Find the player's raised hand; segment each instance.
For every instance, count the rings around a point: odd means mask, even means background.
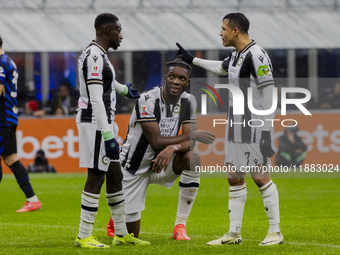
[[[176,45],[179,49],[177,53],[178,54],[176,55],[184,61],[188,63],[192,64],[194,57],[177,42],[176,41]]]
[[[261,135],[260,144],[260,150],[264,158],[264,162],[266,165],[266,158],[268,157],[272,157],[275,153],[271,146],[271,136],[270,131],[262,131]]]
[[[126,87],[127,85],[128,91],[126,95],[128,97],[132,99],[136,99],[141,97],[140,96],[137,89],[132,88],[132,84],[130,83],[125,83]]]
[[[215,139],[215,134],[208,131],[200,130],[196,130],[191,133],[190,139],[193,140],[206,144],[211,144]]]

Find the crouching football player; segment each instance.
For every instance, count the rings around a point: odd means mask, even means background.
[[[200,180],[200,173],[195,171],[195,166],[200,166],[200,157],[192,151],[196,141],[209,144],[214,141],[215,135],[207,131],[196,130],[196,101],[194,97],[185,91],[190,82],[191,67],[179,58],[167,63],[164,79],[165,85],[161,87],[157,87],[147,92],[143,93],[137,102],[130,118],[128,133],[120,153],[123,176],[123,189],[126,206],[126,220],[128,231],[138,237],[140,230],[141,213],[144,209],[147,188],[149,184],[158,184],[170,188],[178,177],[180,178],[179,185],[180,189],[176,221],[172,237],[177,240],[190,240],[186,233],[185,226],[196,196]],[[112,217],[107,225],[108,235],[114,235]],[[177,134],[182,126],[182,135]]]

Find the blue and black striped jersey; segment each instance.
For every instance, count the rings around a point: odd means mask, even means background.
[[[6,54],[2,54],[0,57],[0,82],[3,86],[3,90],[0,97],[0,127],[7,126],[18,125],[18,119],[17,96],[17,85],[18,75],[17,68],[15,64],[11,58]]]

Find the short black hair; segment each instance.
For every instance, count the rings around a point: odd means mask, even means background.
[[[94,26],[96,30],[99,29],[100,26],[105,25],[112,23],[117,23],[117,21],[119,21],[118,17],[116,15],[109,13],[102,13],[97,16],[95,20]]]
[[[184,61],[182,59],[178,58],[174,59],[176,60],[170,61],[165,63],[166,67],[165,72],[167,73],[169,71],[170,67],[177,66],[179,66],[185,68],[188,72],[188,76],[190,77],[192,69],[192,67]]]
[[[0,47],[2,47],[3,43],[3,41],[1,37],[1,34],[0,37]]]
[[[235,13],[230,13],[224,16],[222,20],[223,21],[227,19],[228,21],[228,26],[232,29],[236,27],[239,29],[241,33],[248,33],[250,23],[247,17],[242,13],[237,12]]]

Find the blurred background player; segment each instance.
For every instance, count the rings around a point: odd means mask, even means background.
[[[283,135],[279,137],[279,148],[276,159],[276,165],[279,166],[300,166],[306,158],[306,154],[307,146],[297,134],[298,128],[297,126],[294,126],[286,128]]]
[[[13,173],[21,189],[25,194],[27,200],[22,208],[15,212],[25,212],[38,210],[42,207],[41,203],[38,199],[33,190],[27,171],[18,158],[17,153],[16,131],[18,123],[17,92],[17,85],[18,75],[16,65],[8,55],[2,50],[3,41],[0,35],[0,141],[1,145],[0,146],[1,158],[3,158],[5,163]],[[0,171],[2,176],[1,160],[0,158]]]
[[[175,226],[172,237],[177,240],[190,240],[186,233],[185,226],[196,196],[200,180],[200,173],[195,171],[195,166],[200,166],[200,159],[198,155],[191,151],[194,147],[196,141],[209,144],[214,141],[215,135],[207,131],[197,130],[196,121],[196,102],[195,97],[184,91],[190,83],[191,66],[180,59],[166,63],[164,79],[164,86],[154,88],[142,94],[137,102],[130,118],[128,134],[122,147],[120,155],[123,170],[123,188],[126,204],[126,219],[128,231],[138,237],[140,231],[141,213],[144,209],[147,189],[149,184],[157,184],[171,188],[178,177],[180,177],[179,185],[180,189]],[[107,229],[110,236],[114,235],[111,217]],[[177,134],[182,126],[182,135]]]
[[[128,85],[119,84],[115,79],[115,71],[107,55],[109,48],[117,50],[123,38],[121,33],[122,27],[117,16],[109,13],[102,13],[96,17],[95,21],[96,39],[91,42],[83,51],[78,60],[78,64],[80,88],[79,109],[78,107],[76,119],[79,136],[79,145],[80,167],[88,168],[88,174],[84,189],[81,198],[81,219],[78,236],[75,242],[77,246],[89,248],[108,248],[109,246],[99,242],[92,235],[93,224],[97,215],[101,188],[106,178],[106,199],[115,222],[116,233],[112,245],[130,244],[139,245],[147,245],[151,243],[136,238],[128,233],[125,222],[125,204],[122,189],[122,175],[119,158],[119,145],[116,139],[118,133],[118,129],[115,118],[116,91],[130,98],[139,98],[139,93]]]
[[[265,116],[259,116],[252,113],[246,104],[243,115],[233,115],[233,97],[229,95],[228,124],[226,128],[225,147],[225,164],[236,167],[237,172],[228,171],[229,193],[229,213],[230,225],[229,232],[219,239],[208,242],[209,245],[237,244],[242,242],[241,231],[243,212],[247,194],[245,180],[245,172],[240,171],[242,167],[261,167],[267,163],[274,154],[271,144],[271,122],[264,119],[274,119],[275,113]],[[248,32],[250,22],[243,13],[230,13],[224,17],[220,34],[224,47],[232,46],[235,48],[224,61],[214,61],[195,58],[178,43],[179,50],[178,55],[185,61],[201,67],[216,74],[228,76],[229,84],[233,84],[241,89],[246,101],[248,97],[248,87],[252,88],[254,108],[260,110],[271,109],[274,84],[271,62],[266,52],[249,37]],[[271,245],[284,243],[279,224],[279,207],[278,192],[276,186],[271,179],[268,172],[259,170],[251,173],[254,181],[259,188],[270,224],[268,234],[260,245]],[[264,123],[261,129],[236,123],[247,123],[252,119],[262,119]]]

